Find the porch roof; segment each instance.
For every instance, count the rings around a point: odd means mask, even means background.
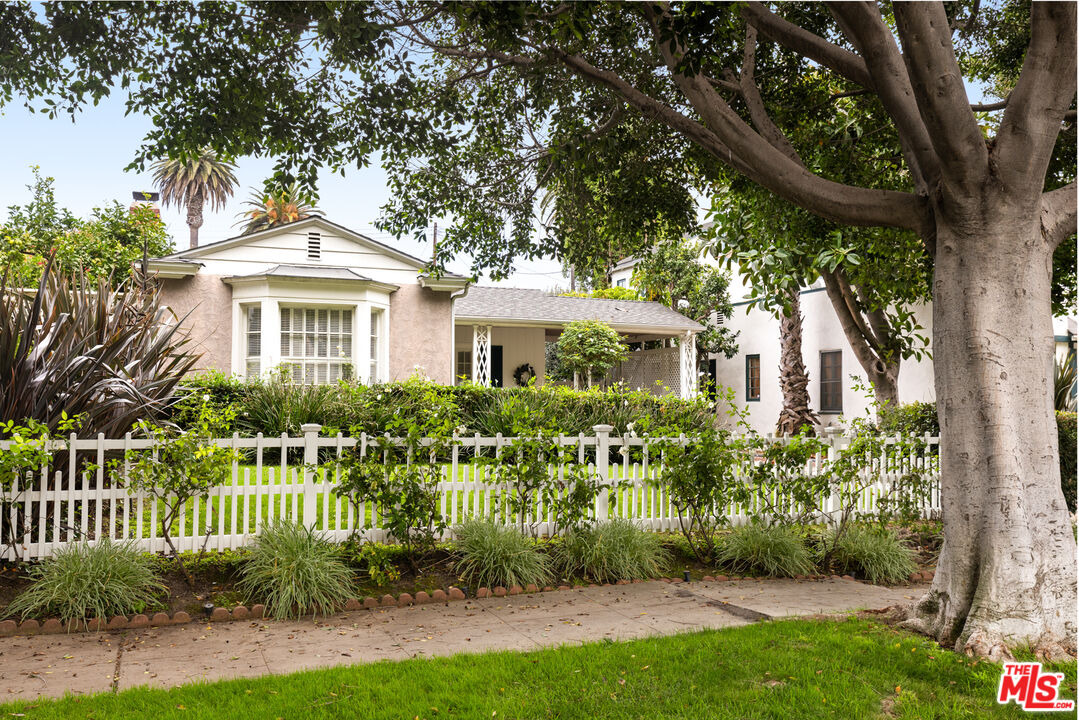
[[[607,323],[614,329],[625,332],[649,332],[657,334],[679,334],[687,331],[698,332],[704,330],[703,326],[666,306],[656,302],[571,297],[554,295],[543,290],[472,286],[465,296],[456,300],[454,309],[457,322],[547,327],[560,327],[577,320],[597,320]]]

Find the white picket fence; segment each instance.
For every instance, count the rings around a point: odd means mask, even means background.
[[[281,517],[300,522],[339,542],[354,536],[381,542],[390,540],[376,508],[353,504],[334,491],[340,470],[319,470],[319,461],[341,456],[359,444],[361,453],[375,447],[373,437],[321,437],[319,425],[304,425],[302,436],[221,438],[216,444],[244,452],[251,463],[233,463],[230,483],[213,488],[207,497],[195,499],[181,511],[170,535],[179,550],[232,550],[251,543],[263,526]],[[92,542],[106,536],[119,540],[131,540],[150,553],[167,551],[160,527],[161,504],[150,497],[126,490],[124,472],[109,473],[106,460],[123,457],[125,451],[151,449],[153,441],[126,436],[121,439],[71,437],[65,441],[55,441],[54,449],[68,451],[67,469],[29,473],[0,500],[0,560],[29,560],[47,557],[63,546],[84,539]],[[598,494],[593,511],[596,518],[622,517],[635,519],[643,528],[660,531],[678,530],[679,520],[662,481],[662,455],[653,448],[656,439],[611,435],[612,426],[596,425],[593,435],[561,436],[561,445],[576,450],[576,460],[609,489]],[[515,437],[455,437],[438,486],[441,513],[451,528],[468,517],[493,516],[514,523],[503,500],[513,488],[498,476],[497,466],[483,461],[513,444]],[[866,470],[875,482],[862,493],[860,509],[872,512],[877,497],[914,466],[939,480],[935,453],[927,451],[913,457],[885,454]],[[812,460],[806,470],[815,474],[825,473],[842,438],[832,437],[828,456]],[[940,515],[939,481],[928,497],[920,499],[924,516]],[[550,534],[555,527],[550,512],[525,520],[539,534]],[[720,510],[733,525],[747,522],[746,508],[733,506]],[[835,499],[824,499],[824,513],[835,511]],[[608,460],[625,447],[636,451],[621,453],[621,463]],[[566,473],[566,465],[549,467],[551,473]],[[938,438],[925,436],[926,447],[936,446]],[[1,441],[0,452],[6,452],[9,442]]]

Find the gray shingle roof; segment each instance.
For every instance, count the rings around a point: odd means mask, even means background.
[[[541,290],[472,286],[464,297],[456,300],[455,313],[457,318],[463,320],[501,320],[542,324],[562,324],[578,320],[600,320],[617,329],[621,327],[639,329],[653,328],[658,331],[702,331],[702,326],[666,306],[656,302],[598,299],[557,296]]]

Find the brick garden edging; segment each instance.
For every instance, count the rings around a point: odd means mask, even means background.
[[[0,620],[0,637],[57,634],[65,632],[118,632],[124,630],[187,624],[195,621],[187,611],[178,611],[170,615],[161,611],[152,615],[116,616],[110,619],[92,619],[83,623],[73,620],[66,625],[54,618],[43,620],[28,619],[18,623],[13,620]],[[396,597],[388,594],[380,598],[370,597],[348,599],[342,607],[343,611],[384,608],[443,603],[468,599],[461,588],[450,586],[448,592],[438,589],[430,593],[419,591],[415,594],[403,593]],[[264,604],[254,604],[250,608],[241,605],[229,610],[223,607],[214,607],[207,622],[241,621],[264,618],[266,609]],[[531,584],[525,587],[515,586],[508,589],[500,586],[494,588],[480,587],[476,590],[475,598],[502,597],[541,592],[572,590],[572,586],[567,585],[539,587]],[[704,575],[700,581],[717,582],[762,579],[748,576]],[[850,575],[798,575],[791,579],[809,580],[842,579],[860,581]],[[933,580],[934,571],[911,573],[911,582]],[[680,577],[664,577],[653,580],[676,585],[686,581]],[[614,585],[646,582],[639,580],[618,580]],[[600,587],[597,583],[587,587]]]

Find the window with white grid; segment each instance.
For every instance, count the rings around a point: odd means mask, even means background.
[[[280,311],[281,317],[280,345],[282,366],[288,367],[294,382],[305,384],[323,384],[351,378],[353,365],[352,331],[353,311],[345,309],[282,307]]]
[[[261,305],[250,305],[245,308],[246,321],[245,328],[245,356],[246,360],[245,375],[249,378],[257,378],[261,372],[262,331],[261,322]]]
[[[383,315],[382,310],[372,309],[370,319],[370,369],[369,382],[373,383],[381,380],[381,344],[383,332],[381,325]]]

